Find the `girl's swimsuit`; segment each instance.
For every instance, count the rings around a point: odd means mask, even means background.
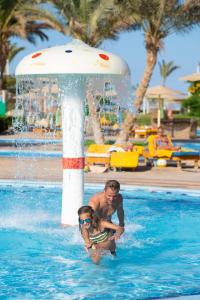
[[[109,230],[105,229],[103,231],[97,234],[93,234],[89,232],[89,237],[90,241],[94,244],[95,243],[97,244],[103,242],[107,240],[109,236]]]

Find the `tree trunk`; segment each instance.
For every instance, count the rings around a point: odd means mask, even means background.
[[[143,77],[136,91],[135,102],[135,106],[137,111],[139,111],[141,105],[147,89],[149,85],[153,72],[155,66],[157,61],[157,56],[158,50],[157,48],[147,47],[146,46],[147,51],[146,61],[146,66],[144,72]]]
[[[157,58],[158,48],[154,47],[153,48],[151,44],[151,47],[146,46],[147,51],[146,62],[146,66],[144,72],[143,77],[136,91],[135,103],[134,104],[136,111],[139,111],[141,105],[147,89],[153,72],[155,66],[157,61]],[[133,115],[131,119],[130,114],[127,114],[127,115],[122,126],[122,128],[119,137],[117,138],[117,142],[120,143],[124,143],[127,141],[130,134],[133,128],[134,123],[134,119]]]
[[[92,91],[88,91],[87,96],[87,100],[89,108],[89,113],[92,124],[93,131],[94,137],[95,142],[98,144],[102,144],[104,143],[104,139],[103,134],[101,131],[101,128],[99,119],[96,111],[96,107],[94,98],[91,92]]]
[[[0,53],[0,57],[1,55],[0,60],[0,90],[4,89],[3,88],[4,82],[4,72],[5,66],[2,55],[1,54],[1,50]]]
[[[6,64],[6,60],[8,56],[9,50],[8,44],[5,42],[4,41],[4,40],[1,36],[0,41],[0,90],[1,90],[5,87],[3,86],[4,84],[4,73]]]
[[[127,141],[132,130],[134,126],[135,118],[132,114],[128,112],[124,121],[122,125],[122,127],[120,133],[117,138],[116,141],[116,143],[122,144],[126,142],[127,142]]]
[[[3,79],[1,75],[0,77],[0,92],[2,90],[3,84]]]

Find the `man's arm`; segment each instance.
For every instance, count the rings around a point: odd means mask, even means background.
[[[109,240],[111,240],[115,239],[115,240],[119,239],[123,232],[124,232],[124,228],[116,225],[110,222],[103,220],[101,220],[101,226],[104,228],[112,229],[116,231],[115,234],[110,237]]]
[[[119,225],[120,227],[124,227],[125,226],[124,221],[124,213],[123,204],[123,200],[122,195],[118,206],[117,207],[117,214],[119,221]]]

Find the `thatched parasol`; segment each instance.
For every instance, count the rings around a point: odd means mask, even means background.
[[[185,76],[180,78],[180,80],[192,82],[200,81],[200,72],[198,72],[188,75]]]
[[[179,98],[182,96],[185,96],[185,94],[180,91],[169,88],[165,86],[158,85],[147,89],[147,91],[145,97],[151,99],[163,99],[170,100],[174,99]]]
[[[164,100],[168,100],[173,101],[179,99],[179,100],[186,97],[186,94],[185,94],[180,91],[169,88],[165,86],[159,85],[147,89],[147,91],[145,97],[148,99],[154,99],[158,100],[159,108],[158,107],[158,112],[157,125],[160,126],[160,111],[163,106],[163,102]]]

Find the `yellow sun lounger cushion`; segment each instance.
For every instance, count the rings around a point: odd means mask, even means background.
[[[112,154],[111,152],[110,166],[113,168],[135,168],[138,166],[139,154],[136,152],[113,152]]]
[[[169,160],[172,156],[172,153],[175,152],[171,150],[167,150],[161,149],[155,150],[154,143],[154,138],[157,136],[155,135],[151,135],[150,137],[149,135],[148,142],[148,150],[149,150],[148,154],[149,158],[157,157],[160,158],[169,158]],[[172,144],[171,140],[169,136],[166,137],[169,139],[169,143]]]
[[[109,166],[110,162],[110,156],[112,156],[108,153],[86,153],[85,158],[85,164],[89,166],[92,165],[102,165]]]
[[[97,144],[92,144],[88,147],[87,152],[88,153],[105,153],[109,152],[109,150],[111,146],[112,145]]]
[[[86,155],[86,165],[90,166],[91,165],[102,165],[109,166],[109,165],[114,168],[135,168],[138,166],[138,162],[139,156],[143,152],[143,148],[142,146],[138,146],[138,148],[134,150],[136,151],[127,152],[118,144],[113,145],[93,144],[88,147],[85,157]]]
[[[144,150],[144,146],[136,145],[134,145],[133,150],[139,154],[141,157],[143,154]]]
[[[110,162],[110,155],[109,151],[108,151],[111,146],[112,145],[96,144],[91,144],[88,148],[86,153],[85,156],[85,161],[86,165],[90,166],[93,165],[102,165],[109,166]]]

